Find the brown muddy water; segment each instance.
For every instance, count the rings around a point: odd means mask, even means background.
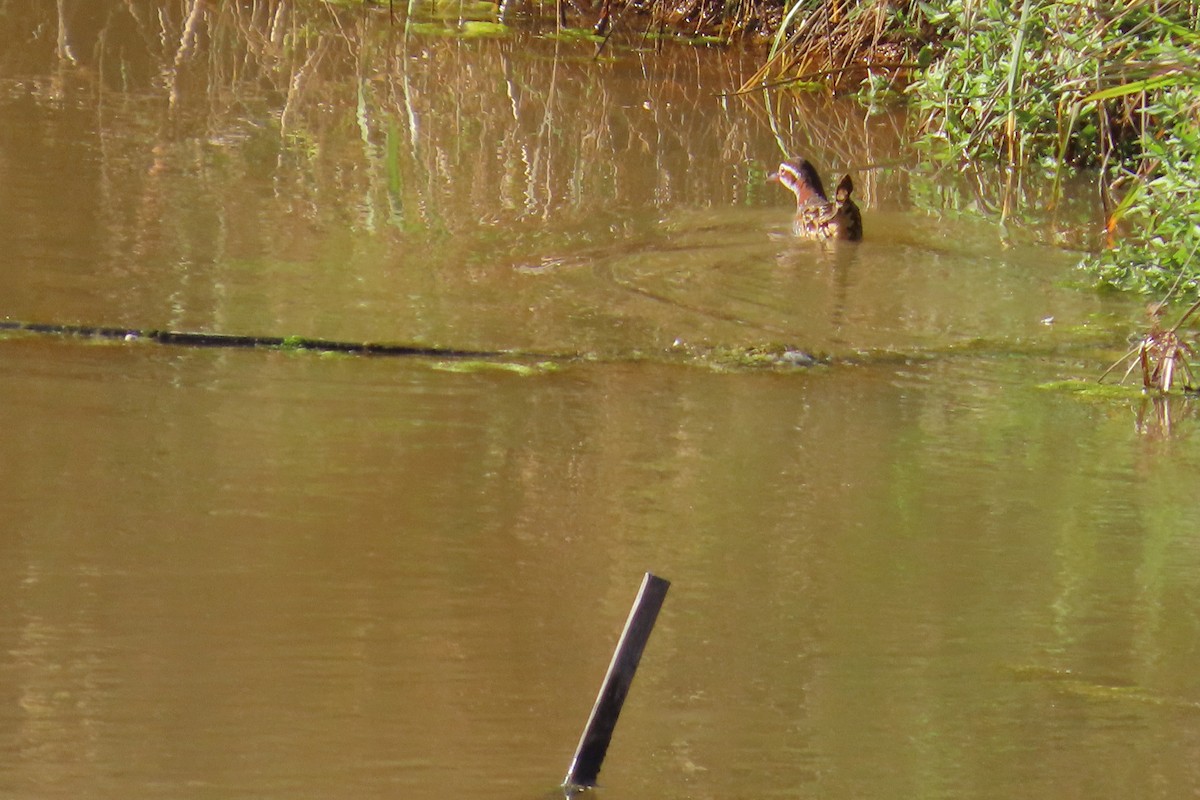
[[[1096,214],[1084,186],[1054,213],[1033,212],[1043,186],[1013,187],[1023,203],[998,225],[1004,178],[938,174],[905,153],[902,117],[818,98],[722,97],[755,69],[762,55],[624,39],[593,60],[593,44],[522,33],[468,38],[454,15],[409,26],[317,5],[64,2],[0,6],[0,318],[17,320],[394,342],[574,355],[577,359],[406,360],[9,335],[0,341],[0,796],[19,798],[242,797],[549,798],[561,780],[642,572],[650,569],[674,581],[602,772],[597,798],[1176,798],[1200,795],[1200,505],[1196,415],[1186,400],[1084,399],[1047,385],[1098,375],[1142,324],[1138,302],[1080,289],[1076,265]],[[788,242],[789,197],[762,179],[786,150],[855,176],[867,234],[859,247]],[[840,359],[813,370],[734,367],[719,354],[783,342]]]

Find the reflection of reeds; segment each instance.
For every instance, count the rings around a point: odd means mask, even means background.
[[[468,41],[450,36],[412,35],[385,14],[267,0],[218,4],[178,0],[168,3],[128,2],[63,30],[62,39],[81,62],[75,73],[107,86],[101,124],[105,174],[116,180],[121,168],[143,169],[141,214],[125,223],[130,181],[105,181],[115,193],[105,208],[140,253],[188,238],[169,232],[204,212],[238,235],[209,236],[205,248],[252,240],[240,222],[259,220],[255,249],[284,257],[317,249],[331,224],[411,241],[437,241],[450,252],[492,241],[516,251],[534,239],[549,247],[646,227],[655,217],[644,209],[741,205],[779,200],[761,180],[783,155],[810,157],[825,174],[851,172],[868,212],[880,196],[905,199],[937,210],[968,209],[1017,223],[1022,230],[1045,230],[1046,186],[1019,173],[1007,184],[990,174],[909,174],[903,168],[903,116],[871,113],[822,93],[737,92],[763,61],[761,52],[669,48],[651,53],[612,41],[614,60],[596,61],[590,44],[547,40],[521,31],[503,39]],[[877,29],[866,27],[871,3],[806,4],[828,21],[804,23],[811,34],[832,25],[870,43]],[[1070,224],[1080,210],[1063,207],[1050,212],[1071,221],[1055,226],[1057,242],[1076,234]],[[40,20],[23,11],[20,27],[55,29],[52,8]],[[841,65],[850,55],[848,36],[821,56]]]
[[[827,173],[853,172],[861,201],[870,210],[878,194],[903,195],[904,171],[872,168],[899,162],[902,118],[871,114],[825,96],[733,92],[761,61],[761,53],[674,47],[651,53],[613,39],[610,60],[596,61],[590,44],[547,40],[525,32],[492,41],[408,34],[384,14],[292,5],[281,0],[215,4],[178,0],[169,3],[127,2],[68,27],[66,37],[81,64],[65,71],[83,107],[95,109],[101,179],[93,192],[107,237],[104,246],[127,272],[178,264],[179,280],[196,299],[179,301],[181,307],[204,307],[212,290],[189,265],[271,261],[283,265],[324,257],[331,248],[384,246],[421,257],[432,273],[447,264],[467,275],[495,274],[497,265],[527,266],[628,238],[664,235],[658,221],[678,208],[722,208],[784,202],[762,180],[784,154],[809,156]],[[51,8],[40,21],[25,18],[22,25],[54,27]],[[130,281],[125,291],[137,296],[142,281]],[[371,269],[394,269],[384,257]]]
[[[1053,176],[1020,171],[1004,171],[989,163],[973,163],[965,166],[924,164],[906,183],[912,205],[941,219],[970,218],[1000,224],[998,231],[1004,241],[1037,241],[1084,251],[1091,246],[1093,235],[1090,229],[1080,225],[1080,221],[1094,218],[1096,211],[1096,183],[1093,177],[1083,176],[1071,179],[1071,191],[1064,194]]]
[[[748,190],[746,167],[774,154],[760,151],[764,124],[774,129],[780,150],[835,151],[837,167],[860,167],[874,135],[893,148],[898,135],[890,118],[878,117],[863,127],[861,116],[830,104],[714,96],[714,89],[736,83],[757,58],[753,53],[724,55],[721,63],[699,51],[681,49],[677,54],[623,52],[621,66],[594,63],[573,46],[523,37],[467,44],[455,38],[404,37],[383,18],[352,14],[336,20],[324,9],[302,12],[281,2],[212,5],[182,0],[154,19],[160,29],[143,31],[144,39],[175,43],[148,54],[165,85],[171,117],[162,134],[179,142],[197,136],[236,152],[255,142],[255,159],[263,157],[263,121],[274,118],[280,137],[272,157],[277,178],[303,183],[302,197],[356,198],[360,223],[375,228],[389,224],[404,232],[458,232],[481,225],[546,219],[601,207],[741,202]],[[352,109],[358,153],[349,148],[347,118],[340,109]]]
[[[1144,390],[1165,393],[1170,392],[1177,381],[1187,390],[1194,391],[1197,385],[1190,365],[1195,357],[1194,348],[1178,333],[1191,316],[1200,310],[1200,301],[1196,301],[1171,328],[1163,328],[1161,323],[1166,304],[1152,303],[1147,310],[1151,320],[1150,329],[1132,350],[1111,366],[1100,377],[1101,381],[1127,360],[1131,363],[1122,377],[1122,381],[1136,369],[1140,369]]]
[[[882,180],[905,180],[904,173],[864,169],[899,154],[898,118],[864,112],[826,97],[732,93],[761,60],[761,52],[666,46],[651,53],[640,38],[615,36],[599,61],[590,42],[554,40],[519,31],[506,38],[478,40],[410,33],[383,13],[263,0],[245,3],[131,2],[87,6],[88,13],[64,18],[64,37],[78,61],[37,73],[23,84],[47,120],[61,107],[72,109],[71,143],[81,155],[77,192],[95,219],[95,243],[78,251],[94,275],[121,275],[103,286],[121,310],[110,320],[182,328],[251,331],[259,318],[308,334],[357,339],[393,309],[395,291],[420,300],[424,317],[403,322],[416,336],[435,329],[482,292],[497,306],[510,299],[514,277],[547,269],[570,273],[599,260],[594,253],[651,248],[686,230],[694,209],[712,208],[704,224],[762,225],[766,217],[739,215],[736,208],[775,203],[786,220],[785,201],[762,180],[784,154],[810,157],[827,171],[852,171],[869,213]],[[0,16],[0,40],[23,42],[13,27],[49,31],[44,57],[53,58],[56,26],[52,7]],[[326,303],[297,303],[298,297],[352,297],[373,315],[337,315]],[[13,225],[39,231],[53,217],[31,204]],[[0,53],[0,67],[29,57],[11,48]],[[65,129],[40,140],[64,141]],[[54,158],[74,161],[56,144]],[[158,316],[169,296],[170,318]]]

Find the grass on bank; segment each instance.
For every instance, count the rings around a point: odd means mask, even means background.
[[[922,5],[935,32],[939,55],[909,88],[917,110],[922,144],[943,157],[1002,161],[1014,170],[1040,166],[1060,174],[1072,167],[1099,168],[1104,176],[1106,208],[1105,248],[1083,265],[1103,285],[1146,293],[1200,295],[1200,266],[1194,257],[1200,245],[1200,16],[1200,3],[1138,1],[1127,3],[1033,0],[1017,3],[949,0]]]

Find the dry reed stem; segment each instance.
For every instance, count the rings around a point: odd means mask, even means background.
[[[741,85],[740,91],[820,78],[833,90],[852,84],[852,76],[865,74],[873,70],[899,73],[916,65],[903,55],[903,48],[888,41],[888,15],[893,12],[892,6],[882,0],[855,0],[851,3],[828,0],[815,4],[802,16],[804,0],[798,0],[789,15],[799,19],[785,38],[777,38],[772,54],[762,66]]]

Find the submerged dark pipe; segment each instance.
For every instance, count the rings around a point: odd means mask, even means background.
[[[565,779],[564,788],[594,786],[624,702],[642,654],[666,595],[670,582],[647,572],[643,580],[609,666]]]
[[[459,359],[474,358],[478,359],[512,357],[547,359],[561,359],[569,356],[497,350],[474,350],[405,344],[341,341],[316,338],[260,336],[150,329],[138,329],[102,326],[36,323],[0,319],[0,330],[75,337],[127,341],[145,340],[167,345],[201,348],[249,348],[280,349],[379,356],[402,356]]]
[[[595,362],[600,358],[587,352],[550,352],[515,349],[484,350],[399,343],[360,342],[293,336],[283,337],[71,324],[29,322],[0,318],[0,333],[9,332],[127,342],[150,342],[168,346],[196,348],[216,348],[300,351],[366,356],[492,361],[511,360],[566,363]],[[816,356],[797,348],[734,348],[724,352],[720,349],[695,350],[674,346],[664,353],[664,359],[686,359],[700,362],[725,360],[734,366],[808,367],[823,363],[832,363],[832,359]],[[622,356],[612,355],[609,360],[640,360],[647,357],[642,351]]]

